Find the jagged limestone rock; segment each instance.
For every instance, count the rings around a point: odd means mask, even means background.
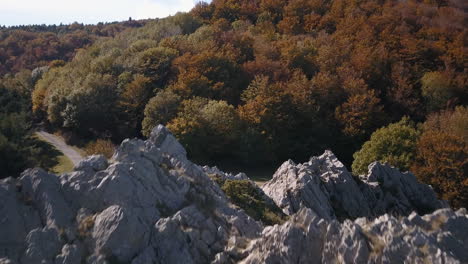
[[[228,173],[222,171],[215,166],[215,167],[204,166],[203,165],[202,170],[206,173],[211,177],[220,177],[220,179],[225,180],[250,180],[245,173],[240,173],[236,174]]]
[[[303,206],[311,209],[319,216],[326,219],[354,219],[358,217],[373,217],[388,213],[392,213],[400,215],[408,215],[414,210],[423,213],[427,213],[447,206],[447,204],[438,200],[435,193],[429,186],[418,183],[414,175],[410,173],[402,173],[388,165],[376,162],[370,165],[368,174],[361,176],[359,180],[349,173],[343,164],[330,151],[326,151],[322,156],[312,158],[308,163],[296,164],[290,160],[282,164],[271,180],[264,184],[262,188],[286,214],[294,214]]]
[[[251,241],[249,247],[242,252],[246,257],[237,261],[241,263],[468,263],[468,256],[466,244],[468,238],[466,237],[468,222],[468,216],[465,209],[454,212],[450,209],[440,209],[413,222],[415,213],[408,217],[398,218],[386,214],[373,220],[362,218],[357,219],[353,222],[348,219],[342,223],[335,220],[328,221],[320,217],[309,208],[303,208],[283,225],[265,228],[262,234],[258,239]]]
[[[109,162],[103,156],[92,156],[80,163],[73,172],[56,176],[39,169],[26,170],[19,179],[0,179],[0,263],[39,263],[72,264],[78,263],[101,264],[114,262],[138,264],[149,263],[324,263],[344,262],[349,263],[411,262],[467,263],[468,225],[466,210],[443,209],[424,216],[410,212],[428,213],[447,205],[435,198],[430,187],[418,183],[414,176],[377,163],[370,166],[369,174],[356,178],[350,174],[330,151],[306,163],[297,165],[290,161],[282,165],[273,178],[263,189],[291,218],[282,225],[266,226],[252,219],[240,208],[231,204],[221,189],[210,177],[215,175],[225,180],[249,180],[245,174],[232,175],[213,168],[196,165],[189,161],[185,150],[170,132],[164,126],[157,126],[148,140],[130,139],[124,140]],[[385,213],[410,216],[400,218]]]
[[[159,126],[153,132],[150,139],[146,141],[136,139],[124,140],[109,163],[103,156],[92,156],[80,163],[73,172],[57,176],[38,169],[26,170],[18,180],[10,179],[0,180],[0,195],[6,206],[0,207],[3,226],[0,231],[7,243],[0,245],[0,258],[8,259],[16,263],[71,263],[75,262],[102,263],[106,261],[131,262],[142,262],[155,253],[159,263],[164,263],[163,259],[172,260],[184,257],[173,244],[188,250],[185,258],[193,263],[205,263],[212,260],[216,254],[223,250],[231,236],[241,236],[251,239],[256,237],[261,231],[261,225],[240,210],[232,206],[217,184],[213,182],[201,167],[189,161],[183,148],[165,127]],[[184,237],[179,241],[173,241],[174,236]]]
[[[413,211],[416,211],[421,214],[429,213],[440,208],[448,207],[448,203],[438,200],[435,193],[430,186],[419,183],[414,175],[408,172],[401,172],[395,168],[385,164],[381,164],[377,162],[370,164],[368,174],[359,176],[360,180],[365,184],[361,184],[361,190],[372,212],[372,216],[378,216],[386,213],[390,213],[398,215],[407,215]]]
[[[56,259],[55,260],[55,264],[79,264],[81,263],[82,255],[82,248],[80,244],[65,244],[62,249],[61,254],[57,255]]]

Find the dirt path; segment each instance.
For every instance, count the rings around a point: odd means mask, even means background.
[[[74,149],[65,143],[63,139],[59,137],[44,131],[40,131],[36,132],[36,134],[46,141],[53,145],[56,149],[60,151],[71,160],[74,165],[76,166],[83,158],[80,153],[79,153]]]

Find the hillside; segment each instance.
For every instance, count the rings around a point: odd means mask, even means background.
[[[32,70],[38,67],[46,66],[55,60],[63,63],[71,60],[78,49],[85,48],[95,42],[98,38],[113,37],[128,28],[140,27],[144,25],[145,21],[127,21],[119,23],[103,23],[96,25],[86,25],[75,23],[68,25],[52,25],[48,26],[44,25],[19,26],[7,27],[0,27],[0,76],[10,73],[11,74],[26,70]]]
[[[161,19],[142,21],[130,21],[113,24],[12,28],[0,29],[0,75],[5,73],[0,81],[0,117],[0,178],[11,176],[17,178],[24,169],[39,166],[49,168],[54,165],[44,154],[46,149],[31,138],[32,128],[39,126],[61,133],[70,144],[90,148],[95,154],[112,152],[112,146],[126,138],[149,137],[153,128],[159,124],[166,125],[187,151],[188,158],[198,163],[212,166],[232,163],[240,167],[276,167],[285,160],[292,159],[301,163],[330,149],[355,178],[366,173],[368,166],[375,161],[392,165],[403,171],[412,171],[419,181],[431,185],[438,199],[447,200],[454,209],[468,207],[468,76],[466,64],[467,52],[467,7],[464,1],[328,0],[214,0],[209,4],[199,2],[192,11]]]

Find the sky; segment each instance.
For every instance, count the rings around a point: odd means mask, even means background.
[[[75,22],[87,24],[95,24],[99,22],[106,22],[121,21],[128,20],[130,16],[134,19],[159,18],[174,14],[180,11],[189,11],[200,0],[0,0],[0,25],[10,26],[15,25],[44,24],[69,24]]]

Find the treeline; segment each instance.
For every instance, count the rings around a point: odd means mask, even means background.
[[[41,122],[40,119],[33,120],[32,111],[31,94],[36,83],[50,67],[60,67],[73,58],[77,49],[87,47],[100,38],[112,37],[128,28],[142,27],[146,21],[128,21],[118,23],[101,23],[97,25],[86,25],[75,23],[68,25],[40,25],[5,27],[0,28],[0,178],[11,176],[17,176],[26,168],[38,166],[47,169],[51,168],[57,164],[57,157],[61,154],[48,144],[41,141],[33,135],[33,122]]]
[[[466,138],[429,124],[435,119],[450,120],[452,115],[466,115],[467,91],[466,52],[467,26],[463,3],[452,1],[383,1],[261,0],[253,1],[213,0],[211,4],[200,3],[191,12],[147,23],[142,27],[129,30],[110,38],[99,40],[86,49],[79,50],[71,63],[53,65],[35,85],[32,94],[32,107],[35,118],[49,122],[52,126],[72,132],[84,138],[109,138],[117,142],[125,137],[148,136],[155,124],[164,123],[187,148],[192,159],[212,164],[226,159],[249,164],[269,164],[291,158],[300,161],[331,148],[349,167],[353,162],[353,154],[361,149],[370,155],[355,154],[356,160],[361,156],[370,157],[353,165],[356,173],[361,173],[370,160],[387,161],[403,169],[412,168],[419,177],[429,183],[435,183],[437,177],[448,177],[439,190],[441,195],[454,186],[468,186],[466,178],[467,155]],[[378,154],[387,148],[385,144],[375,150],[363,143],[380,137],[379,128],[392,131],[404,126],[386,138],[396,146],[387,150],[399,153]],[[439,146],[463,146],[456,149],[445,149],[454,162],[437,163],[432,160],[441,150],[431,147],[430,140],[446,142]],[[454,127],[467,134],[466,118],[459,118]]]
[[[5,76],[0,79],[0,179],[6,177],[13,176],[17,176],[24,170],[31,167],[41,167],[47,169],[51,168],[57,164],[57,157],[61,154],[50,145],[37,139],[33,134],[32,127],[31,103],[30,96],[35,82],[33,76],[40,78],[37,74],[33,74],[29,71],[25,70],[13,76]]]
[[[68,25],[41,25],[19,26],[6,27],[0,28],[0,76],[9,73],[15,73],[25,69],[32,70],[37,67],[46,65],[53,60],[59,60],[68,61],[73,58],[77,49],[86,47],[93,43],[100,37],[113,37],[128,28],[140,27],[144,25],[145,21],[128,21],[117,23],[101,23],[97,25],[86,25],[75,23]]]

